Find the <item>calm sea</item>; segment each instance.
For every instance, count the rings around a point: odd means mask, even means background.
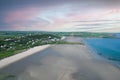
[[[114,61],[120,62],[120,39],[115,39],[101,38],[91,38],[87,39],[84,39],[85,42],[95,51],[100,55],[111,60],[115,60]]]

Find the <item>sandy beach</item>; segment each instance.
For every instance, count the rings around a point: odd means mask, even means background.
[[[13,74],[17,77],[16,78],[15,80],[120,80],[120,69],[115,66],[106,59],[101,58],[99,55],[94,55],[92,51],[85,45],[73,45],[69,44],[63,45],[63,44],[61,45],[57,45],[51,46],[48,48],[34,54],[16,62],[1,69],[0,70],[0,74]],[[77,42],[81,40],[82,42],[81,38],[70,37],[66,38],[68,39],[67,41]]]
[[[8,57],[4,59],[0,60],[0,68],[2,68],[17,61],[29,56],[38,52],[39,51],[41,51],[49,47],[51,45],[45,45],[41,46],[38,46],[30,49],[24,52],[19,53],[10,57]]]

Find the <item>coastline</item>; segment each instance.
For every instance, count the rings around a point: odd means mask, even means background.
[[[112,60],[101,55],[94,49],[89,45],[87,43],[83,38],[83,41],[86,46],[92,54],[95,59],[99,59],[107,62],[111,64],[120,69],[120,62]]]
[[[39,51],[41,51],[51,46],[49,45],[45,45],[41,46],[37,46],[29,49],[28,50],[17,54],[3,59],[1,60],[0,61],[0,69],[8,65],[20,60],[29,56],[38,52]]]
[[[109,60],[103,58],[97,54],[95,52],[95,56],[91,51],[90,48],[87,47],[87,45],[67,45],[68,44],[63,45],[59,44],[61,45],[55,45],[48,48],[41,52],[41,53],[29,56],[22,60],[16,62],[12,65],[9,65],[2,69],[1,70],[1,74],[12,74],[15,76],[16,80],[36,80],[60,80],[58,79],[65,80],[82,80],[80,79],[87,80],[120,80],[120,70],[115,66],[112,63],[108,62]],[[69,39],[71,38],[66,38],[70,41],[77,42],[75,41],[79,41],[83,38],[74,38],[70,40]],[[100,58],[102,59],[97,59],[96,55]]]
[[[107,59],[102,56],[98,54],[98,52],[89,45],[87,43],[84,38],[83,41],[83,42],[92,54],[94,57],[94,58],[99,59]]]

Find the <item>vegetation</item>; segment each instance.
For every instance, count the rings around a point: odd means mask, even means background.
[[[0,59],[2,59],[9,56],[13,55],[17,53],[33,47],[46,44],[51,44],[56,42],[60,40],[62,38],[59,36],[48,34],[34,34],[32,35],[30,34],[28,35],[22,36],[24,35],[20,36],[18,35],[13,37],[13,34],[12,36],[8,36],[8,35],[4,37],[2,37],[4,36],[0,37]]]
[[[82,44],[84,43],[68,42],[61,40],[62,38],[62,36],[71,36],[86,37],[104,38],[115,38],[114,34],[110,33],[97,33],[81,32],[45,32],[29,31],[0,31],[0,59],[2,59],[6,57],[10,56],[25,50],[36,46],[47,44]]]
[[[76,44],[85,45],[83,43],[77,42],[70,42],[62,41],[58,41],[52,44]]]
[[[115,34],[113,33],[98,33],[84,32],[54,32],[50,34],[54,34],[62,36],[72,36],[83,37],[87,38],[85,37],[92,38],[116,38]]]
[[[15,80],[15,75],[5,74],[0,74],[0,80]]]
[[[115,34],[116,35],[115,33],[98,33],[84,32],[49,32],[35,31],[6,31],[8,32],[4,31],[1,31],[0,34],[0,36],[4,36],[2,37],[8,36],[6,37],[11,36],[12,37],[19,36],[23,36],[24,34],[24,36],[32,34],[30,35],[33,35],[40,34],[38,35],[43,34],[49,34],[53,35],[66,36],[72,36],[85,37],[89,37],[102,38],[116,38]]]

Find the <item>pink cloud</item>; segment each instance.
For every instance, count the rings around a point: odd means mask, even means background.
[[[8,23],[21,22],[19,23],[25,22],[34,17],[41,12],[36,8],[26,8],[24,9],[16,10],[8,13],[5,18],[5,22]]]
[[[69,13],[71,14],[67,14],[64,18],[54,18],[54,22],[57,23],[67,23],[73,21],[77,21],[87,19],[91,17],[90,15],[86,14],[82,15],[77,13]]]
[[[21,26],[16,24],[12,27],[16,30],[17,29],[21,29]]]
[[[5,22],[10,25],[12,29],[17,30],[19,29],[20,30],[24,29],[26,27],[31,26],[30,20],[35,18],[36,16],[40,14],[40,9],[38,8],[23,8],[25,9],[21,9],[10,11],[12,12],[7,13],[6,17],[4,18],[4,22]]]
[[[51,10],[52,11],[48,11],[51,9],[48,8],[43,10],[42,8],[42,10],[38,8],[26,8],[22,9],[16,10],[10,12],[6,15],[5,19],[4,19],[6,23],[10,24],[10,27],[11,25],[13,29],[18,30],[16,29],[22,30],[26,29],[33,30],[45,30],[62,28],[62,27],[64,28],[66,26],[70,26],[68,25],[72,23],[71,22],[75,21],[88,20],[97,19],[95,20],[99,19],[98,20],[102,18],[103,17],[104,17],[109,14],[117,13],[120,11],[118,10],[104,10],[90,11],[82,12],[78,10],[74,11],[70,11],[66,12],[62,11],[59,12],[59,10],[57,13]],[[52,23],[49,22],[51,21]],[[72,25],[74,25],[73,23]]]

